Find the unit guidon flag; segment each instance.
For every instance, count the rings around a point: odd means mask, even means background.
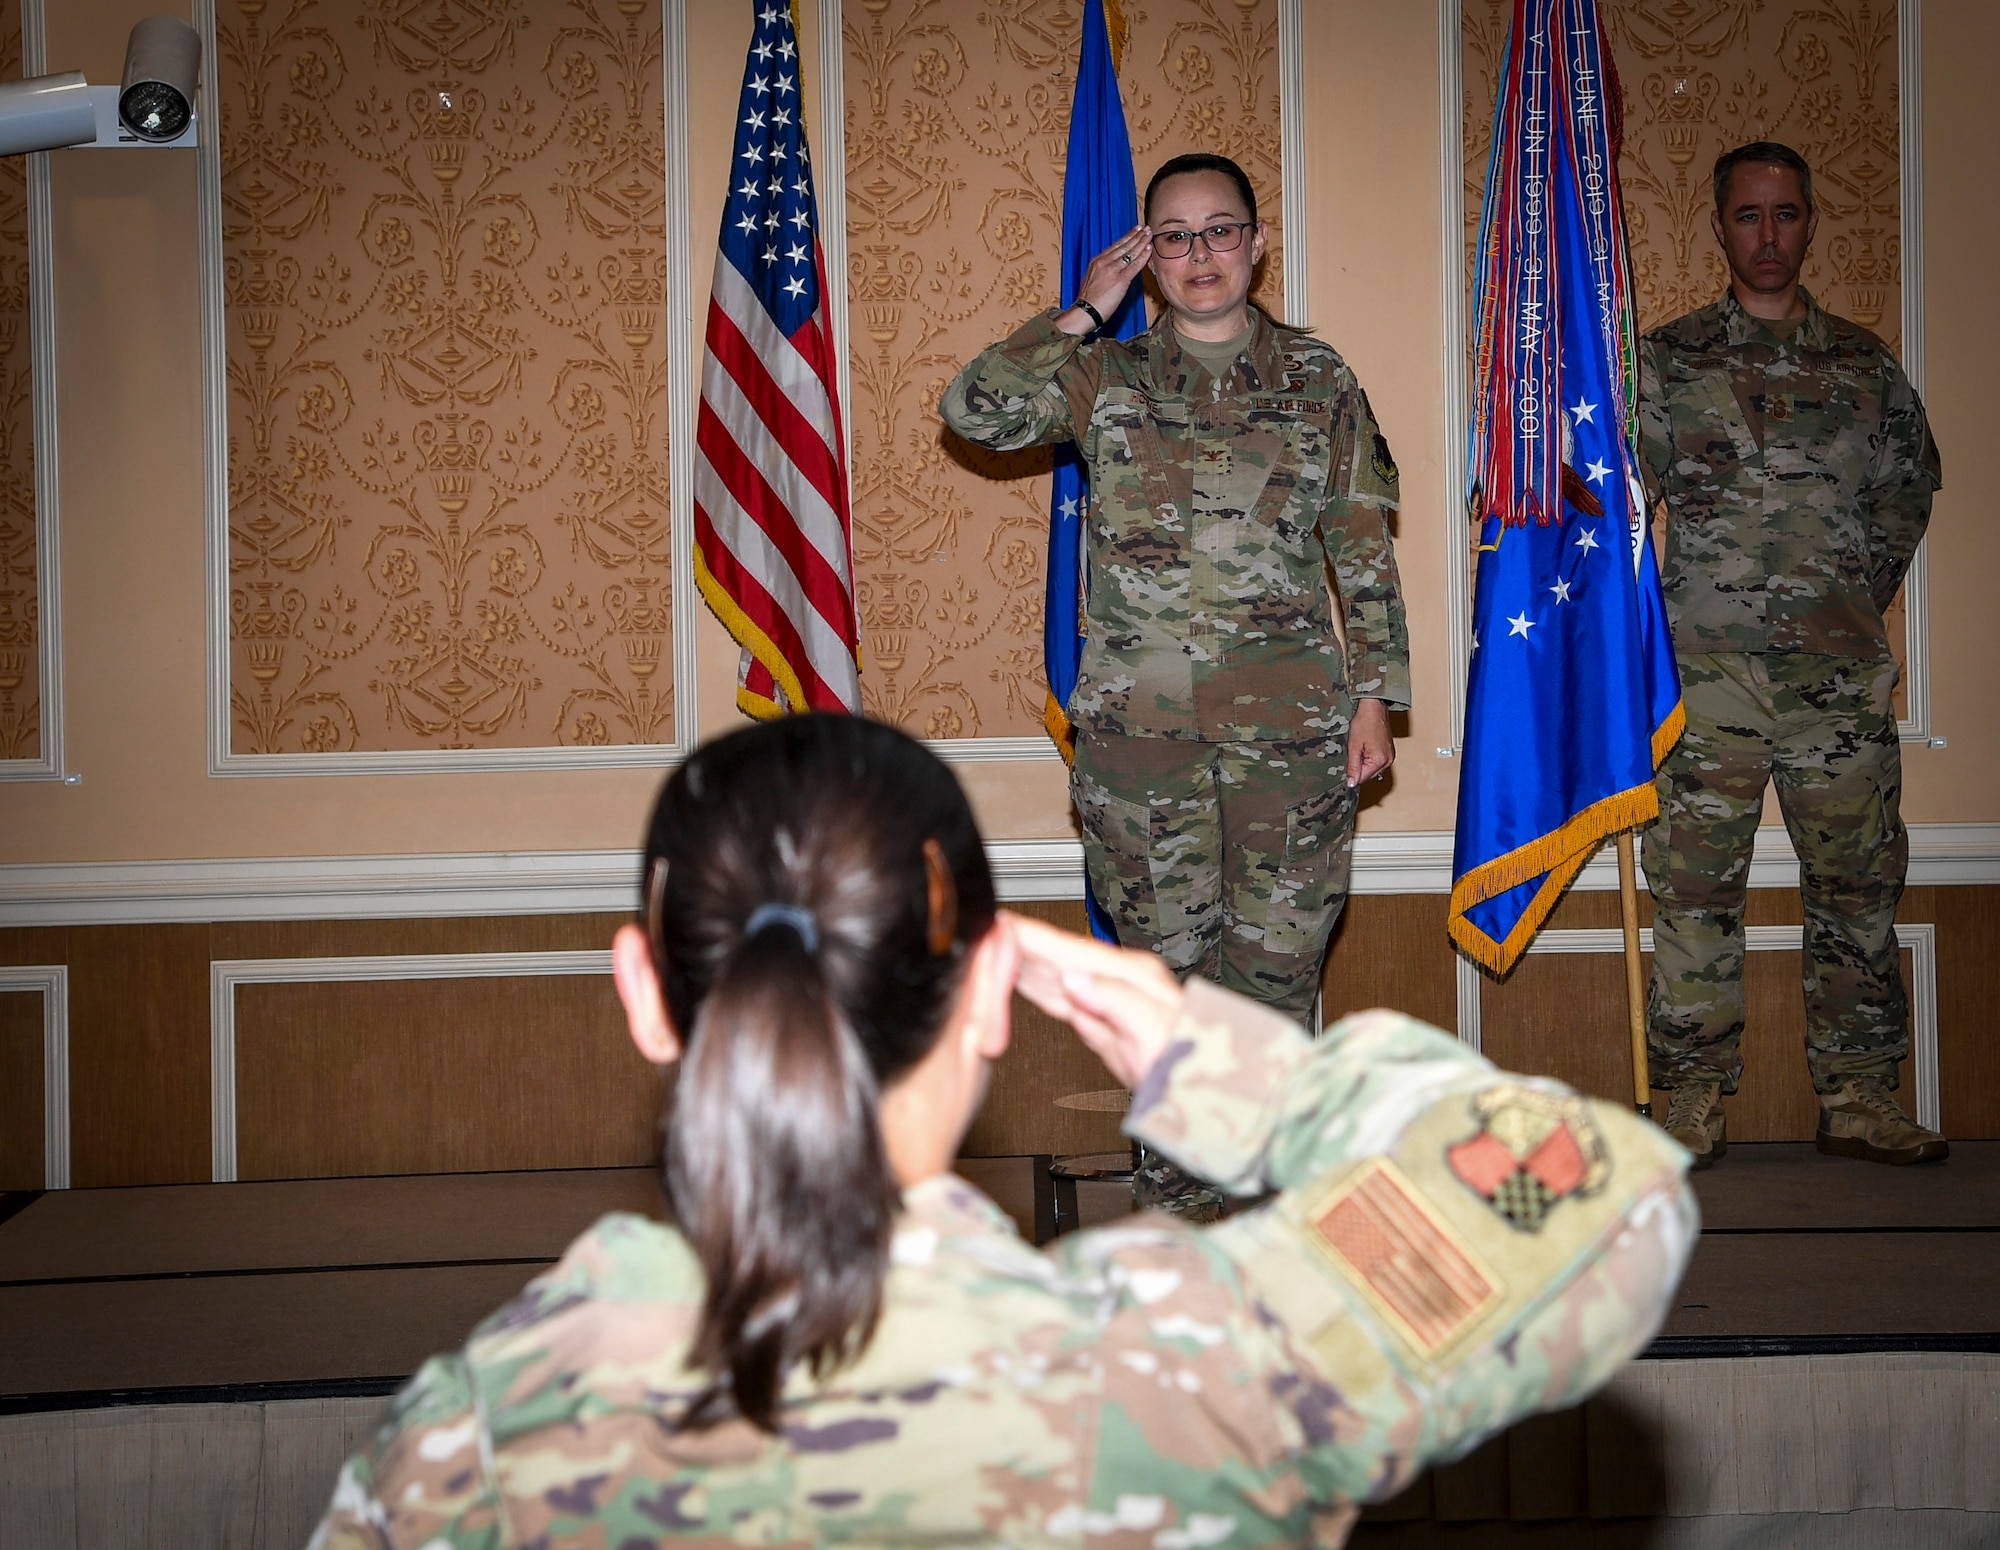
[[[1471,516],[1478,526],[1478,562],[1449,928],[1460,948],[1489,970],[1503,974],[1524,950],[1562,892],[1606,837],[1655,815],[1654,771],[1685,724],[1637,453],[1637,346],[1617,172],[1618,110],[1594,0],[1516,0],[1501,85],[1480,233],[1475,291],[1475,395],[1467,480]]]

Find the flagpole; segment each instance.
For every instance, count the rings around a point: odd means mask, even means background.
[[[1634,1101],[1639,1114],[1650,1116],[1650,1087],[1635,868],[1631,830],[1621,830],[1615,838],[1619,874]]]

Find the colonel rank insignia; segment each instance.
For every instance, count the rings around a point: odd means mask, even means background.
[[[1551,1211],[1568,1195],[1590,1195],[1603,1185],[1611,1169],[1601,1138],[1582,1102],[1520,1086],[1504,1086],[1479,1093],[1471,1105],[1480,1128],[1473,1136],[1447,1149],[1447,1159],[1454,1174],[1519,1231],[1538,1231]]]

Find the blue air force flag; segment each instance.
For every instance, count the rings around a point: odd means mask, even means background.
[[[1081,50],[1070,119],[1064,183],[1061,297],[1065,306],[1074,305],[1090,260],[1138,224],[1133,163],[1115,66],[1119,40],[1112,37],[1102,0],[1084,0]],[[1074,756],[1074,734],[1066,708],[1076,684],[1085,640],[1083,538],[1090,496],[1088,474],[1073,445],[1064,444],[1055,450],[1045,596],[1044,647],[1048,691],[1044,719],[1049,734],[1067,759]],[[1145,329],[1143,288],[1136,282],[1106,322],[1105,332],[1118,339],[1130,339]],[[1093,935],[1115,943],[1115,928],[1086,885],[1086,905]]]
[[[1070,119],[1064,183],[1061,301],[1074,306],[1091,259],[1138,224],[1133,162],[1118,84],[1114,48],[1102,0],[1084,0],[1081,50]],[[1050,735],[1068,759],[1073,753],[1073,733],[1066,707],[1076,684],[1084,642],[1082,553],[1084,522],[1090,497],[1088,474],[1073,445],[1064,444],[1055,451],[1045,598],[1044,647],[1048,695],[1044,718]],[[1134,283],[1119,307],[1107,318],[1105,333],[1120,340],[1134,337],[1146,327],[1142,285]]]

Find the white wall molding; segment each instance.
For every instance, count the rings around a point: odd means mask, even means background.
[[[1085,896],[1081,841],[1065,838],[993,842],[986,846],[994,876],[996,895],[1002,903],[1041,901],[1081,901]]]
[[[637,901],[639,860],[637,851],[593,851],[156,861],[0,868],[0,927],[260,920],[418,918],[632,910]]]
[[[37,608],[37,653],[32,669],[38,684],[39,753],[33,759],[0,759],[0,781],[55,780],[64,776],[59,493],[60,488],[55,329],[55,279],[52,246],[49,152],[26,156],[28,298],[35,503]],[[34,76],[46,70],[45,25],[43,0],[23,0],[21,14],[23,75]]]
[[[1462,750],[1472,621],[1471,532],[1464,495],[1469,410],[1468,333],[1464,234],[1462,0],[1438,0],[1438,52],[1442,358],[1445,594],[1446,598],[1450,707],[1450,747],[1436,750],[1440,756],[1454,756]]]
[[[815,192],[819,202],[820,239],[829,281],[824,293],[835,355],[843,444],[841,449],[851,509],[853,469],[851,363],[849,351],[848,242],[846,226],[846,169],[843,0],[820,0],[817,8],[819,104],[817,132],[810,147]]]
[[[1921,0],[1900,0],[1898,7],[1899,170],[1900,200],[1901,328],[1902,336],[1901,363],[1912,385],[1922,393],[1925,358],[1923,183],[1924,164],[1921,35]]]
[[[1481,998],[1484,975],[1478,964],[1462,952],[1454,949],[1456,1032],[1460,1040],[1476,1051],[1482,1048]]]
[[[665,292],[668,389],[671,567],[675,739],[662,762],[677,763],[699,744],[698,632],[701,604],[693,570],[694,530],[694,485],[700,352],[693,310],[693,250],[687,86],[689,75],[685,0],[661,0],[665,195],[663,210],[666,269]]]
[[[1917,1122],[1934,1130],[1941,1126],[1938,1080],[1938,1009],[1936,927],[1931,924],[1897,925],[1897,946],[1912,953],[1912,971],[1907,988],[1910,1002],[1911,1072]],[[1624,938],[1621,928],[1543,930],[1527,948],[1528,955],[1575,953],[1623,954]],[[1801,926],[1750,926],[1745,929],[1746,951],[1801,951],[1803,934]],[[1475,991],[1469,1002],[1461,988],[1459,1037],[1477,1048],[1479,1044],[1478,970],[1474,969]],[[1653,933],[1650,927],[1640,930],[1640,952],[1653,952]],[[1623,1035],[1622,1017],[1618,1032]]]
[[[411,980],[594,975],[610,974],[611,956],[608,950],[245,960],[219,960],[211,962],[211,1144],[212,1180],[226,1183],[237,1179],[236,1060],[237,1048],[236,989],[245,984],[390,982]]]
[[[1279,73],[1281,200],[1284,274],[1282,303],[1286,322],[1297,326],[1310,318],[1308,206],[1311,198],[1305,151],[1303,63],[1303,0],[1278,0],[1278,45]]]
[[[0,927],[266,920],[403,919],[533,914],[630,913],[637,903],[641,856],[634,850],[236,859],[0,867]],[[1073,839],[1001,841],[988,847],[1002,902],[1082,898],[1081,846]]]
[[[2000,884],[2000,823],[1909,824],[1910,858],[1906,886],[1989,886]],[[1765,826],[1756,831],[1748,887],[1796,889],[1799,885],[1799,862],[1783,826]],[[1602,846],[1571,887],[1584,892],[1616,891],[1618,883],[1614,849],[1609,844]],[[1435,886],[1384,891],[1449,892],[1451,835],[1442,832],[1427,837],[1438,845],[1429,874]],[[1647,886],[1642,871],[1638,885]],[[1404,841],[1416,836],[1397,836]]]
[[[71,1129],[69,1060],[68,969],[61,965],[0,967],[0,993],[39,993],[42,999],[44,1127],[44,1189],[71,1188]]]
[[[1047,736],[1007,736],[925,740],[925,746],[946,764],[963,764],[997,762],[1061,762],[1062,755]]]
[[[674,739],[671,743],[583,748],[422,749],[376,752],[241,754],[232,749],[227,362],[219,114],[212,69],[199,84],[201,132],[196,149],[206,481],[207,772],[214,777],[314,776],[665,767],[678,763],[699,742],[696,649],[698,595],[693,574],[693,468],[698,372],[692,309],[685,0],[660,0],[663,28],[665,294],[672,556]],[[217,60],[215,0],[192,0],[193,18],[208,61]]]
[[[1449,830],[1356,836],[1354,894],[1449,893],[1454,835]],[[1906,883],[1910,886],[2000,886],[2000,823],[1909,824],[1910,862]],[[1752,889],[1799,887],[1799,863],[1783,826],[1759,827],[1754,842],[1748,885]],[[1614,849],[1604,844],[1571,886],[1580,892],[1610,892],[1619,888]],[[1638,886],[1646,887],[1642,871]]]
[[[387,919],[631,911],[637,898],[639,857],[635,850],[602,850],[299,858],[241,858],[0,865],[0,927],[253,920]],[[1447,831],[1358,835],[1350,885],[1355,896],[1449,892],[1452,838]],[[1911,825],[1910,886],[2000,886],[2000,823]],[[1074,838],[993,841],[988,848],[1002,902],[1082,898],[1082,847]],[[1781,827],[1759,829],[1748,885],[1754,888],[1796,888],[1798,865]],[[1588,864],[1574,886],[1582,891],[1611,891],[1618,883],[1609,850]]]
[[[1901,321],[1901,362],[1912,385],[1922,394],[1925,356],[1923,116],[1920,0],[1900,0],[1898,7],[1898,44]],[[1904,689],[1908,714],[1898,725],[1901,741],[1927,743],[1932,736],[1927,543],[1918,544],[1902,588],[1905,630]]]

